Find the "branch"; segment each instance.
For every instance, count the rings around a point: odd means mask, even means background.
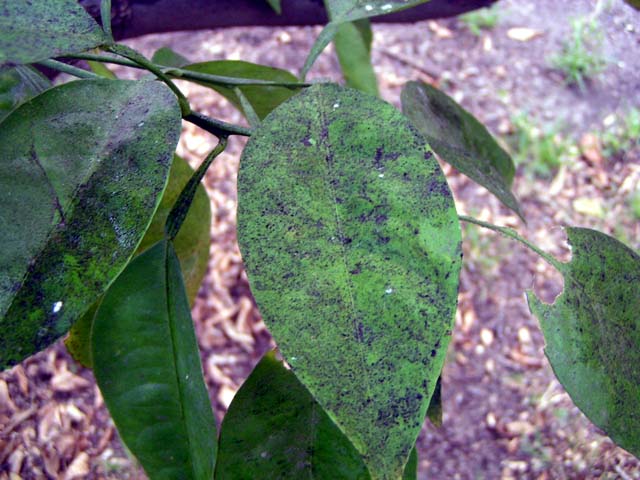
[[[265,0],[112,0],[112,28],[116,40],[135,37],[145,34],[239,26],[281,26],[326,24],[328,20],[322,0],[282,0],[282,15],[276,14]],[[454,16],[472,10],[488,6],[498,0],[432,0],[416,7],[391,14],[373,18],[374,22],[400,23]],[[100,19],[100,0],[78,0],[95,18]]]

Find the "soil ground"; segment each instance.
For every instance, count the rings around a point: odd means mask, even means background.
[[[600,139],[620,125],[622,116],[633,107],[640,108],[640,14],[621,2],[500,0],[498,24],[476,36],[459,19],[375,26],[374,62],[383,98],[398,106],[401,85],[415,79],[437,83],[485,123],[500,138],[519,136],[513,120],[522,115],[538,130],[553,128],[558,142],[571,143],[562,162],[542,175],[537,167],[540,160],[522,151],[514,188],[528,221],[525,226],[481,187],[444,165],[460,211],[500,225],[511,226],[541,247],[564,260],[570,257],[561,226],[577,225],[595,228],[618,237],[637,251],[640,247],[640,213],[633,213],[632,200],[640,190],[640,153],[637,140],[621,152],[606,152]],[[464,261],[456,325],[443,375],[443,425],[438,429],[427,422],[418,440],[420,479],[640,479],[640,461],[615,446],[578,411],[555,378],[543,352],[544,343],[535,318],[529,312],[523,292],[532,288],[548,303],[562,290],[562,279],[537,257],[510,241],[472,226],[464,226]],[[75,364],[60,343],[0,375],[0,479],[11,478],[145,478],[122,446],[95,385],[91,372]],[[260,357],[274,345],[252,300],[235,239],[236,171],[243,141],[234,139],[229,150],[215,163],[206,178],[213,214],[210,268],[193,311],[211,398],[220,420],[234,394]],[[194,61],[218,59],[240,59],[298,71],[319,28],[236,29],[151,36],[128,42],[148,55],[165,44]],[[595,13],[603,35],[591,46],[607,59],[604,71],[587,81],[583,89],[565,84],[562,74],[550,66],[550,58],[561,50],[570,33],[571,19]],[[181,83],[195,108],[235,124],[243,119],[225,100],[207,89]],[[186,123],[178,151],[196,165],[213,146],[213,138]],[[326,50],[312,71],[311,78],[341,78],[333,50]],[[516,27],[528,28],[533,37],[524,41],[514,38]],[[123,77],[133,73],[118,69]]]

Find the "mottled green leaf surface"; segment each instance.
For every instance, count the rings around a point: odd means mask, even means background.
[[[364,457],[373,478],[397,478],[400,474],[421,427],[445,355],[456,305],[460,255],[460,230],[451,192],[424,139],[396,109],[374,97],[329,83],[312,86],[276,109],[250,139],[242,157],[238,183],[239,196],[238,223],[240,245],[254,295],[270,331],[295,373]]]
[[[0,124],[0,190],[4,193],[0,209],[0,241],[3,251],[0,262],[0,365],[4,367],[15,363],[47,346],[66,332],[75,320],[86,311],[127,263],[141,239],[157,206],[166,183],[173,153],[180,131],[180,112],[174,95],[161,83],[106,80],[92,80],[68,83],[51,89],[20,106]]]
[[[216,472],[216,480],[247,479],[342,479],[354,480],[371,478],[359,454],[291,371],[287,370],[271,351],[266,354],[236,394],[222,423]]]
[[[545,352],[556,375],[575,403],[592,422],[603,430],[619,445],[635,455],[640,457],[640,256],[615,239],[597,231],[581,228],[568,228],[567,232],[572,251],[572,261],[562,265],[564,291],[551,306],[543,303],[531,292],[527,292],[530,308],[539,320],[546,342]]]
[[[390,13],[412,7],[428,1],[429,0],[325,0],[325,5],[332,21],[351,21]]]
[[[51,82],[33,67],[21,65],[13,68],[7,68],[0,71],[0,122],[15,108],[24,102],[42,92],[52,86]]]
[[[212,479],[216,453],[216,427],[207,390],[204,382],[196,338],[178,259],[171,244],[164,239],[134,259],[116,280],[106,294],[96,314],[92,334],[92,346],[95,376],[107,406],[123,440],[142,465],[150,478],[191,480]]]
[[[498,144],[484,126],[445,93],[427,84],[418,82],[409,82],[404,87],[401,96],[403,112],[424,135],[435,152],[445,161],[491,192],[506,206],[523,218],[518,201],[510,190],[515,172],[515,168],[512,159]]]
[[[190,305],[194,302],[206,272],[209,255],[211,214],[210,203],[203,185],[200,185],[181,229],[173,243],[181,268]],[[159,206],[145,235],[137,249],[137,255],[164,238],[164,227],[168,214],[183,188],[191,177],[194,171],[184,159],[174,155],[168,183]],[[100,299],[90,310],[74,323],[65,341],[65,345],[73,358],[88,368],[92,367],[90,340],[91,327]]]
[[[334,39],[336,51],[347,86],[354,88],[373,95],[378,95],[378,88],[376,76],[371,61],[371,45],[373,36],[369,20],[365,19],[358,21],[341,23]]]
[[[9,64],[23,64],[37,62],[51,57],[80,52],[106,43],[107,39],[102,29],[84,9],[74,0],[37,1],[21,0],[0,0],[0,61],[0,65]]]
[[[241,61],[227,60],[198,63],[186,66],[183,69],[196,72],[231,77],[264,80],[282,82],[295,82],[299,81],[294,75],[287,71],[267,66]],[[296,93],[296,90],[284,87],[266,86],[241,86],[239,88],[253,107],[260,119],[264,118],[269,112]],[[231,88],[202,83],[215,90],[226,98],[237,108],[244,113],[240,100]]]

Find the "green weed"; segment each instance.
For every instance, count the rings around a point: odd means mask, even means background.
[[[551,58],[551,64],[563,73],[568,84],[577,85],[584,90],[586,80],[594,77],[603,71],[607,63],[597,45],[603,40],[603,35],[599,25],[594,17],[581,17],[572,21],[572,29],[570,37],[564,44],[561,52]]]
[[[470,12],[461,16],[460,19],[467,27],[471,33],[477,36],[481,35],[483,30],[491,30],[496,26],[499,20],[500,16],[497,8],[494,6],[489,8],[485,8]]]
[[[513,157],[517,165],[522,164],[527,172],[539,177],[550,177],[562,164],[567,162],[572,156],[577,156],[578,151],[575,145],[561,134],[560,128],[557,124],[541,127],[532,122],[526,113],[520,113],[512,118],[512,122],[515,128],[515,132],[509,140],[513,151]]]
[[[636,147],[640,146],[640,109],[632,108],[621,119],[617,118],[614,124],[608,129],[604,131],[601,135],[603,150],[606,156],[615,156]]]

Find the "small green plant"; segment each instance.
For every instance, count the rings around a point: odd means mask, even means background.
[[[509,140],[514,152],[514,159],[518,165],[522,164],[527,172],[540,177],[550,177],[563,164],[578,154],[578,149],[573,143],[562,135],[560,126],[554,124],[541,127],[532,121],[526,113],[522,112],[513,117],[512,122],[516,131]]]
[[[473,35],[480,36],[483,30],[491,30],[496,26],[500,18],[499,12],[496,6],[485,8],[462,15],[460,19],[466,26]]]
[[[585,81],[596,76],[603,71],[606,65],[606,61],[598,47],[603,38],[602,32],[598,23],[594,17],[581,17],[572,21],[570,39],[564,43],[561,53],[551,57],[551,65],[562,72],[568,85],[578,85],[580,89],[585,89]]]
[[[616,117],[612,126],[604,131],[601,136],[604,154],[608,156],[616,156],[632,149],[640,145],[640,109],[632,108],[622,118]]]

